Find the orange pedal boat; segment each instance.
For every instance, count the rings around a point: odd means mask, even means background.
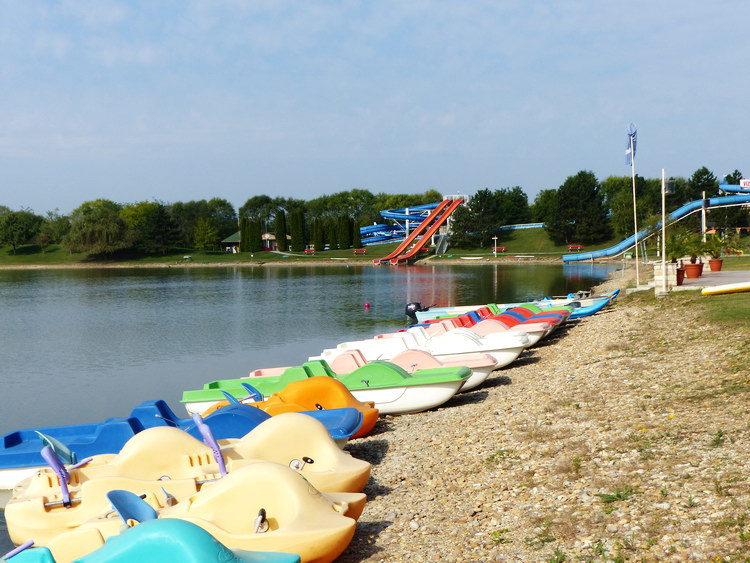
[[[373,429],[377,421],[379,412],[374,406],[372,402],[362,402],[356,399],[344,384],[332,377],[311,377],[306,379],[289,383],[282,391],[273,394],[264,401],[252,402],[248,403],[272,416],[283,413],[344,408],[354,408],[360,411],[363,416],[362,424],[359,429],[351,438],[356,438],[365,436]],[[220,401],[213,405],[201,415],[205,417],[222,407],[227,405],[228,401]],[[252,379],[248,378],[248,383],[252,384]]]

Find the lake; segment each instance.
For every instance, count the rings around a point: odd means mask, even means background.
[[[118,269],[48,270],[0,270],[0,302],[3,316],[0,325],[2,391],[0,398],[0,435],[19,428],[101,421],[111,416],[126,416],[133,406],[144,400],[164,398],[181,417],[186,414],[178,402],[184,389],[198,388],[208,380],[245,376],[251,369],[298,364],[341,341],[359,339],[406,326],[404,307],[409,301],[442,305],[519,301],[587,289],[604,279],[616,266],[588,264],[475,264],[464,266],[418,266],[408,267],[332,266]],[[0,555],[12,548],[0,511]]]
[[[44,270],[0,271],[0,284],[2,361],[0,367],[4,388],[0,398],[0,433],[24,427],[99,421],[110,416],[126,415],[134,405],[146,399],[164,398],[182,415],[178,402],[182,391],[215,379],[239,377],[256,368],[298,364],[327,347],[405,326],[404,305],[411,301],[442,305],[517,301],[590,288],[617,266],[586,264],[491,265],[387,267],[353,266],[280,266],[264,267]]]

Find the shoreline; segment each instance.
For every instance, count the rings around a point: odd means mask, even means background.
[[[101,263],[47,264],[28,264],[0,265],[0,270],[68,270],[91,269],[150,269],[213,267],[244,267],[311,266],[329,267],[345,265],[349,266],[356,265],[378,267],[370,260],[361,260],[345,258],[339,259],[313,260],[276,260],[265,262],[205,262],[193,261],[187,262],[139,263],[123,262]],[[495,258],[468,259],[452,258],[437,259],[427,258],[413,262],[413,266],[468,265],[509,264],[566,264],[558,257],[525,257],[506,256]],[[622,260],[595,260],[594,264],[622,264]],[[587,260],[587,264],[593,263]]]
[[[705,338],[712,329],[695,309],[683,305],[684,294],[656,300],[652,291],[625,296],[600,313],[570,326],[504,369],[494,372],[483,386],[455,397],[443,407],[416,414],[382,417],[372,435],[350,443],[345,449],[373,464],[372,477],[365,490],[369,498],[352,543],[339,561],[626,561],[740,561],[747,557],[750,536],[745,519],[750,509],[750,491],[744,469],[750,465],[750,428],[746,423],[750,408],[742,393],[750,381],[732,365],[746,352],[738,343],[747,331],[722,329],[722,338]],[[596,287],[601,292],[632,284],[632,267]]]

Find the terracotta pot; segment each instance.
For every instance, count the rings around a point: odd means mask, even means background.
[[[683,285],[685,274],[685,272],[684,268],[677,268],[676,271],[676,285],[679,286]]]
[[[723,260],[724,259],[709,259],[709,263],[710,269],[713,272],[717,272],[722,270]]]
[[[702,264],[695,264],[689,263],[684,265],[685,277],[689,279],[699,278],[701,274]]]

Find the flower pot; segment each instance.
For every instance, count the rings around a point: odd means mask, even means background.
[[[684,268],[677,268],[676,271],[676,285],[679,286],[683,285],[685,274],[685,272]]]
[[[723,259],[709,259],[709,263],[710,269],[712,272],[716,272],[721,271],[723,263]]]
[[[685,277],[689,279],[699,278],[701,274],[702,264],[695,264],[689,263],[684,265]]]

